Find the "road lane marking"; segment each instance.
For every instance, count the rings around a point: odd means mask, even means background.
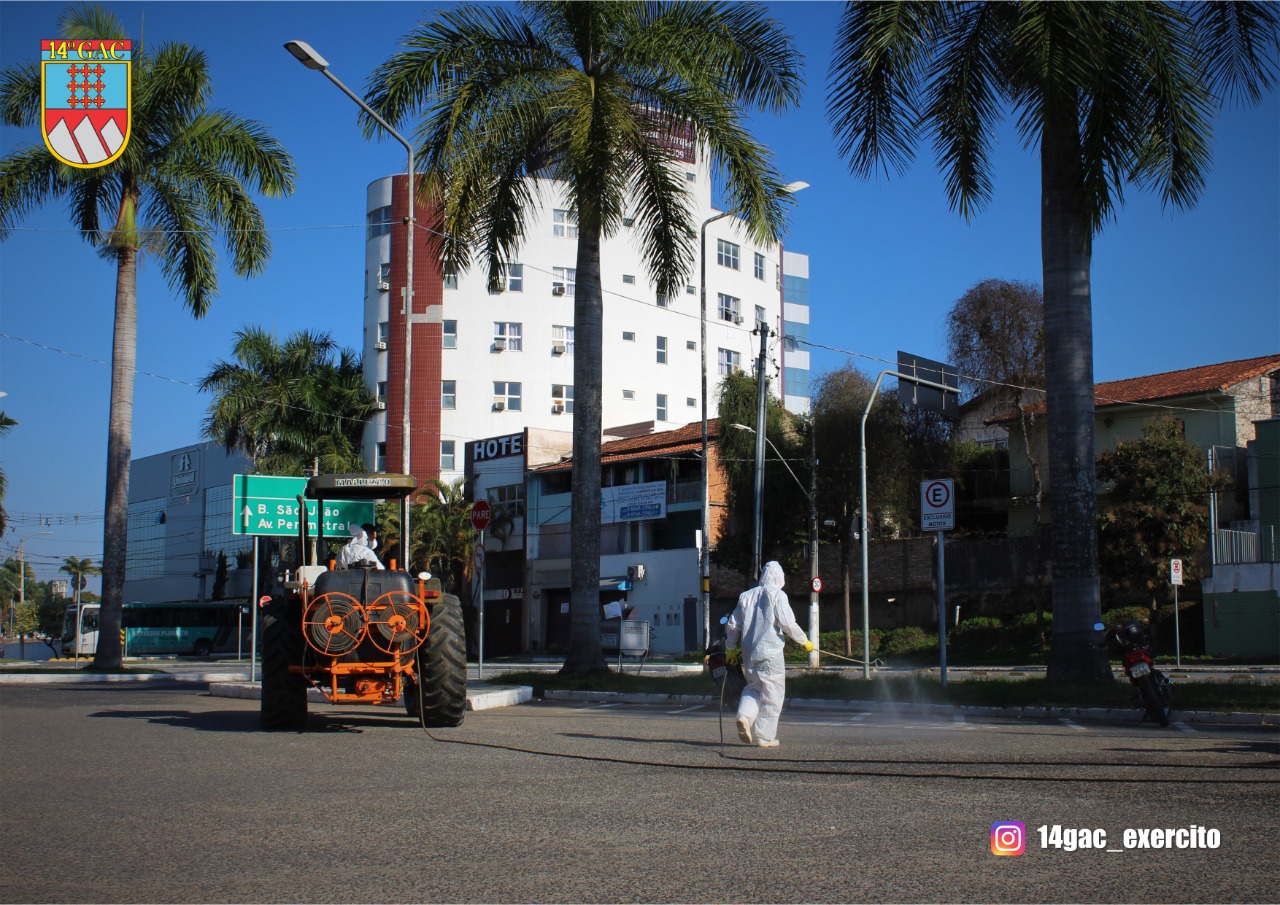
[[[1181,731],[1188,733],[1195,733],[1198,731],[1182,722],[1175,721],[1171,724]]]
[[[1084,726],[1064,717],[1065,718],[1060,718],[1060,722],[1073,729],[1083,731],[1087,731]]]
[[[701,709],[707,705],[702,704],[695,705],[672,711],[668,711],[668,714],[678,714],[690,712]]]

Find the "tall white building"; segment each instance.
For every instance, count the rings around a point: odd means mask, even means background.
[[[531,177],[537,207],[528,212],[524,244],[506,269],[504,291],[489,293],[482,265],[456,276],[442,274],[431,252],[426,215],[420,206],[414,268],[415,298],[412,341],[411,470],[420,482],[437,476],[449,482],[464,475],[463,450],[467,441],[515,433],[525,428],[571,431],[573,415],[573,308],[577,233],[560,181]],[[752,370],[760,339],[752,333],[757,321],[769,324],[771,389],[794,411],[808,411],[808,354],[784,343],[779,330],[808,332],[808,257],[751,241],[738,218],[726,217],[707,226],[707,349],[700,349],[700,295],[697,263],[683,290],[668,298],[657,295],[641,261],[638,231],[629,219],[621,231],[601,244],[602,286],[604,292],[602,418],[606,434],[669,430],[701,418],[701,367],[707,367],[710,416],[715,417],[720,376],[734,369]],[[367,199],[364,362],[367,381],[385,405],[365,430],[365,458],[370,469],[396,472],[402,469],[405,231],[406,177],[398,174],[370,184]],[[698,224],[714,216],[708,168],[691,160],[685,164]]]

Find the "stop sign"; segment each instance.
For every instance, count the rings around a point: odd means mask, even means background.
[[[491,520],[491,508],[487,501],[482,499],[477,501],[474,505],[471,514],[471,522],[476,530],[484,530]]]

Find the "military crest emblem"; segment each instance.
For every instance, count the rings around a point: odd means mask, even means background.
[[[41,126],[44,142],[55,158],[68,165],[79,168],[101,167],[115,161],[125,151],[129,139],[131,99],[131,40],[42,40],[41,77]]]

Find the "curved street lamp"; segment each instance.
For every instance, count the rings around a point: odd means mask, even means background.
[[[348,96],[385,131],[405,147],[407,153],[408,205],[406,255],[406,284],[404,302],[405,330],[404,355],[404,379],[402,433],[402,473],[411,476],[411,438],[410,415],[414,270],[415,219],[416,207],[414,156],[412,145],[350,89],[329,71],[327,61],[306,42],[292,39],[284,44],[285,49],[308,69],[320,72]],[[401,553],[405,569],[409,567],[409,513],[406,507],[404,514],[405,524],[401,526]]]

